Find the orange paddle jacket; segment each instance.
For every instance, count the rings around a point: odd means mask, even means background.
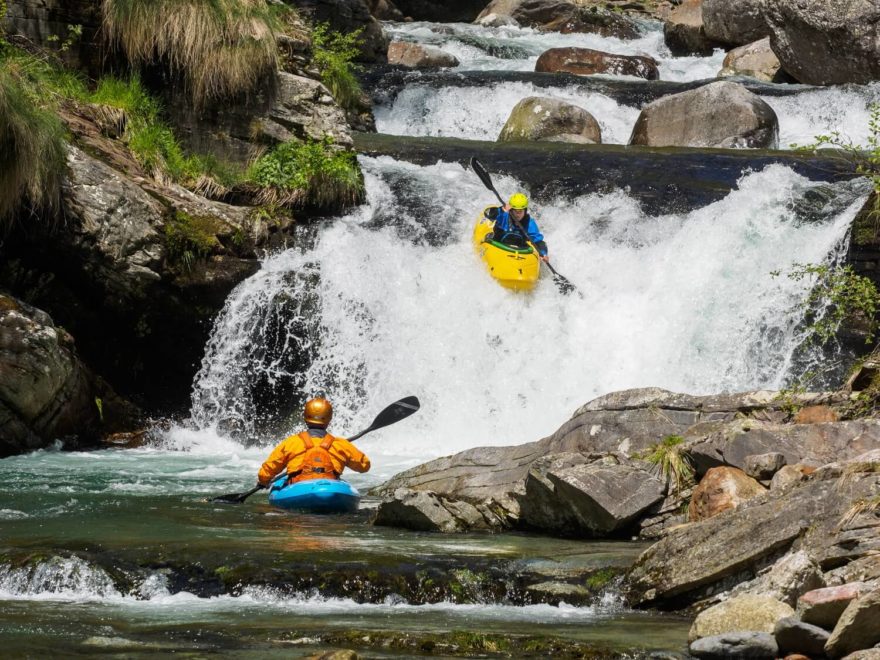
[[[344,438],[335,437],[319,429],[311,429],[288,437],[275,448],[262,466],[258,474],[258,482],[267,487],[275,476],[286,467],[288,475],[295,481],[302,474],[302,478],[321,478],[338,479],[345,467],[361,473],[369,471],[371,464],[369,458]],[[311,457],[319,447],[325,447],[325,453],[329,456],[331,465],[329,470],[323,473],[314,473],[304,463],[308,453]]]

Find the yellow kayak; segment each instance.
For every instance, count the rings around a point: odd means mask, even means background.
[[[534,288],[540,274],[540,259],[532,247],[521,248],[507,245],[492,240],[484,241],[485,236],[493,230],[494,221],[486,218],[482,213],[476,223],[473,236],[474,247],[492,275],[500,284],[506,288],[519,291],[528,291]]]

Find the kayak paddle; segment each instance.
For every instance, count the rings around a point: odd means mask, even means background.
[[[473,156],[470,161],[470,165],[486,187],[494,193],[503,206],[506,204],[494,186],[488,172],[482,164]],[[558,288],[564,294],[577,290],[574,284],[562,275],[548,262],[544,262],[551,271]],[[511,216],[511,218],[532,248],[538,255],[538,250],[532,242],[528,240],[528,235],[520,223]]]
[[[416,396],[408,396],[388,406],[380,412],[369,427],[347,439],[351,442],[370,432],[393,424],[402,420],[418,411],[421,404]],[[243,493],[232,493],[213,498],[208,501],[218,503],[242,503],[251,495],[258,491],[268,487],[259,484],[250,490]]]

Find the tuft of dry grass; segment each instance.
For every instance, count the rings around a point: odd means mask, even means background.
[[[66,169],[66,132],[57,115],[39,106],[33,92],[6,61],[0,63],[0,231],[6,229],[14,212],[25,203],[32,208],[39,208],[50,211],[59,207],[61,183]]]
[[[259,81],[277,70],[278,62],[274,17],[264,0],[103,0],[104,30],[109,40],[120,45],[134,65],[162,60],[183,76],[189,88],[194,105],[201,106],[208,100],[233,96],[254,89]]]

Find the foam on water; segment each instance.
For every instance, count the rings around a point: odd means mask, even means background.
[[[27,567],[16,567],[0,563],[0,600],[19,601],[46,601],[102,604],[125,609],[132,615],[167,618],[172,617],[179,621],[198,620],[207,614],[271,611],[315,617],[389,616],[399,614],[441,614],[453,621],[471,622],[475,619],[487,621],[527,622],[532,624],[588,622],[621,614],[623,609],[617,598],[606,599],[596,606],[576,607],[565,604],[515,606],[488,603],[462,604],[447,602],[413,605],[398,597],[392,596],[379,603],[361,603],[345,598],[328,598],[315,593],[284,593],[268,587],[246,587],[240,595],[201,597],[186,591],[170,593],[166,576],[158,573],[150,575],[130,594],[119,593],[107,571],[75,557],[54,557]]]
[[[713,56],[677,58],[672,56],[664,42],[662,22],[643,20],[638,22],[643,32],[639,38],[627,40],[590,34],[543,32],[530,28],[508,27],[494,28],[462,24],[396,23],[386,24],[386,30],[393,39],[415,42],[433,46],[455,56],[460,63],[456,70],[490,70],[533,71],[539,55],[550,48],[577,47],[624,55],[646,55],[657,60],[661,79],[675,81],[698,80],[715,76],[722,67],[724,52],[719,49]]]

